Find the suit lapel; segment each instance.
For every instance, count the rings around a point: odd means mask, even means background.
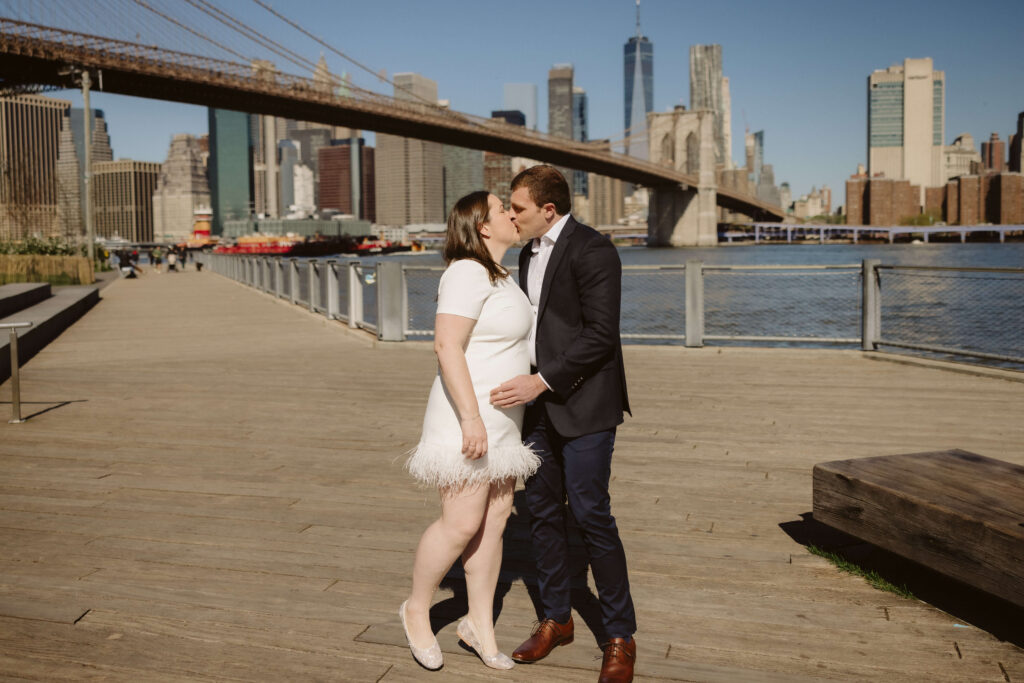
[[[569,242],[577,224],[571,215],[559,235],[545,269],[538,309],[538,321],[542,315],[551,292],[554,275],[568,248]]]

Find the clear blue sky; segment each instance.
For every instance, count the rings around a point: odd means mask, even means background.
[[[1024,1],[864,0],[860,2],[735,0],[641,0],[641,28],[654,44],[655,111],[688,103],[688,51],[690,44],[720,43],[723,48],[724,74],[731,80],[733,159],[742,164],[744,127],[765,131],[765,162],[774,165],[776,182],[789,181],[795,197],[825,183],[833,189],[833,204],[844,203],[844,181],[866,157],[866,80],[871,71],[914,57],[931,57],[946,76],[946,143],[966,131],[979,143],[996,131],[1005,141],[1024,107],[1024,72],[1020,57]],[[523,0],[507,3],[485,0],[381,0],[366,3],[329,0],[269,1],[276,9],[376,71],[414,71],[438,81],[439,97],[451,100],[452,108],[481,116],[501,107],[503,82],[535,82],[539,89],[539,127],[546,129],[546,77],[551,64],[570,61],[575,67],[575,82],[589,92],[590,138],[620,138],[623,125],[623,44],[634,31],[634,0]],[[162,162],[174,132],[206,133],[207,121],[204,108],[97,93],[93,105],[106,111],[115,156]],[[104,11],[80,10],[78,16],[66,17],[52,1],[0,0],[2,14],[44,22],[65,20],[80,30],[152,42],[172,40],[181,50],[192,51],[199,40],[175,32],[128,0],[94,0]],[[315,61],[323,50],[249,0],[215,0],[216,4]],[[205,16],[202,29],[249,56],[256,50]],[[328,51],[332,72],[349,71],[358,85],[382,90],[381,84]],[[178,0],[148,0],[178,17],[199,15]],[[55,93],[80,105],[80,93]]]

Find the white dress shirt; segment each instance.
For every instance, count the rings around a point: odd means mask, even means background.
[[[533,322],[529,339],[529,344],[531,364],[537,367],[536,340],[538,312],[545,272],[556,242],[571,214],[566,214],[543,235],[532,240],[530,246],[532,252],[529,264],[527,279],[527,294],[533,310]]]

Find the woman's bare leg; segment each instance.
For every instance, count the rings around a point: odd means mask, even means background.
[[[420,648],[430,647],[434,638],[429,619],[429,611],[434,593],[448,570],[470,542],[478,533],[487,510],[490,487],[487,483],[455,492],[441,491],[441,517],[429,526],[420,539],[414,561],[412,590],[406,606],[407,625],[412,644]]]
[[[495,654],[498,650],[494,632],[493,605],[496,586],[501,566],[504,529],[512,507],[515,478],[491,484],[483,524],[469,542],[462,554],[462,561],[465,572],[470,619],[485,654]]]

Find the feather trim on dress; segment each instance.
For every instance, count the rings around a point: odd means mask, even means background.
[[[436,488],[461,488],[482,483],[492,483],[515,477],[527,478],[535,473],[540,465],[540,457],[527,445],[490,447],[486,455],[476,460],[467,459],[461,452],[449,446],[421,442],[410,453],[405,466],[412,476],[423,485]]]

